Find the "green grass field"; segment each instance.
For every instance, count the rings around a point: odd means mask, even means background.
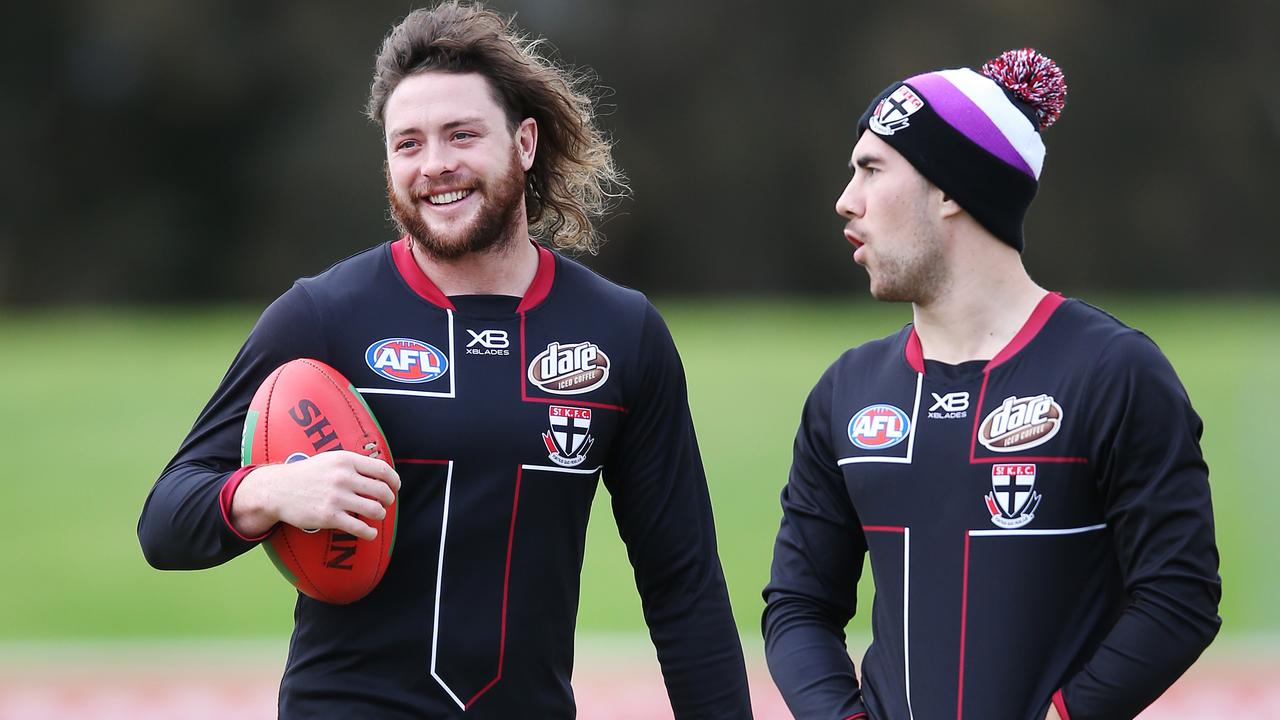
[[[147,491],[221,376],[255,317],[257,310],[216,310],[37,312],[0,314],[0,409],[5,467],[0,494],[8,540],[0,605],[0,641],[280,635],[290,631],[294,593],[259,550],[213,571],[162,574],[146,565],[136,542],[135,523]],[[894,331],[910,317],[906,307],[836,299],[831,301],[660,302],[686,363],[692,403],[715,506],[721,552],[739,625],[747,635],[756,634],[782,488],[801,402],[821,371],[845,347]],[[1269,415],[1280,403],[1280,299],[1104,299],[1100,304],[1152,336],[1172,359],[1206,424],[1204,449],[1210,465],[1224,582],[1224,634],[1280,632],[1280,577],[1270,571],[1278,544],[1268,530],[1280,511],[1280,491],[1270,454],[1280,445],[1280,431]],[[593,517],[584,572],[580,630],[631,633],[644,628],[626,560],[602,492]],[[867,628],[865,615],[856,620],[855,631]]]

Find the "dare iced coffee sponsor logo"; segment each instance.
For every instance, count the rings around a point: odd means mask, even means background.
[[[545,350],[534,358],[528,368],[528,380],[545,392],[561,395],[574,395],[588,392],[602,386],[608,379],[610,363],[608,356],[595,343],[585,342],[563,344],[556,342],[549,343]]]
[[[1013,396],[1008,397],[983,420],[978,431],[978,440],[991,451],[1003,453],[1016,452],[1041,445],[1055,436],[1061,427],[1063,415],[1062,409],[1052,396],[1042,394],[1023,398]]]

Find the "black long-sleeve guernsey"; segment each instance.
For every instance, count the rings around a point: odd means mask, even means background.
[[[1049,294],[1007,348],[990,360],[948,365],[925,360],[913,327],[846,352],[823,375],[806,402],[787,485],[763,620],[768,665],[791,710],[801,720],[948,718],[1042,720],[1052,702],[1065,719],[1132,718],[1177,679],[1217,634],[1220,585],[1207,473],[1198,444],[1202,425],[1167,360],[1147,337],[1083,302]],[[868,552],[876,589],[872,611],[873,637],[857,678],[842,632],[855,611],[856,585]]]
[[[589,510],[602,475],[632,566],[676,718],[750,718],[743,658],[717,553],[711,506],[687,401],[683,369],[662,318],[640,293],[611,284],[575,262],[540,248],[537,275],[523,298],[445,297],[419,269],[401,240],[366,251],[296,284],[265,311],[208,405],[149,495],[137,529],[145,555],[159,569],[214,567],[254,547],[258,539],[242,537],[228,524],[229,486],[239,478],[241,426],[252,394],[274,367],[299,356],[321,359],[342,372],[364,394],[388,440],[402,481],[394,555],[380,586],[354,605],[335,606],[298,595],[292,643],[280,691],[281,717],[458,718],[572,718],[576,711],[570,686],[580,575]]]

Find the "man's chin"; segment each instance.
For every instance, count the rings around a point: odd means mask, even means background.
[[[426,237],[415,236],[415,242],[424,251],[434,259],[444,261],[454,261],[470,256],[492,252],[506,245],[505,238],[500,234],[494,237],[479,238],[465,228],[462,232],[446,233],[432,232]]]
[[[900,288],[877,283],[873,280],[870,287],[870,294],[875,300],[885,302],[906,302],[911,301],[909,295]]]

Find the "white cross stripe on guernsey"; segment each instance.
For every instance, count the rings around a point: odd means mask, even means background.
[[[1034,172],[1036,179],[1040,177],[1045,155],[1045,149],[1042,139],[1031,121],[1010,103],[1004,92],[995,81],[968,68],[941,70],[936,73],[944,78],[972,101],[985,113]]]

